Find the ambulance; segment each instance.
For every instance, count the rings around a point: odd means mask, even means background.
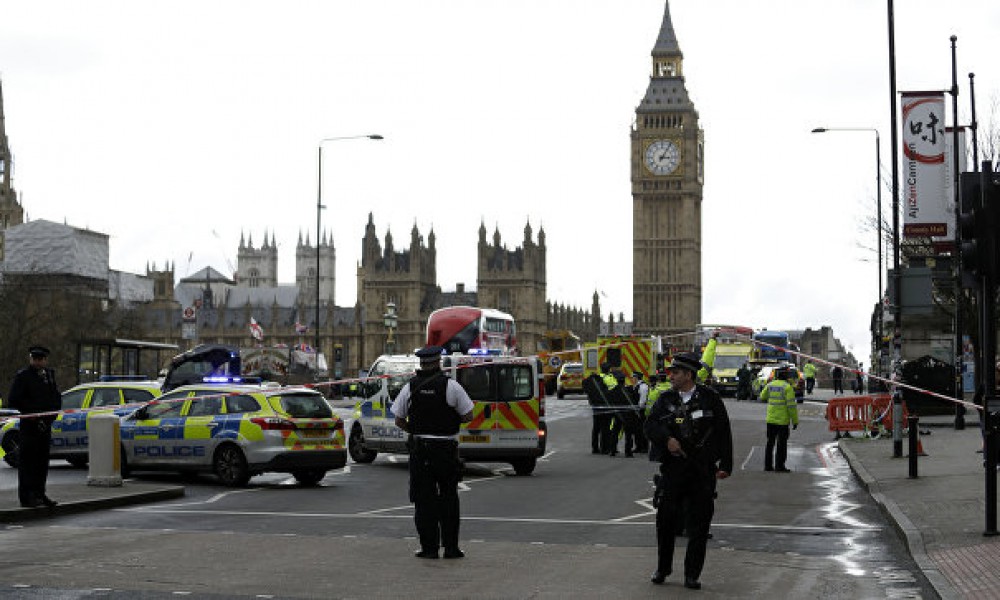
[[[517,475],[529,475],[534,471],[538,457],[544,455],[546,443],[545,406],[539,364],[536,358],[500,356],[492,351],[479,354],[456,354],[442,356],[442,368],[445,374],[459,382],[474,402],[472,422],[462,424],[459,435],[459,454],[462,459],[477,462],[505,462],[511,464]],[[379,453],[407,454],[407,433],[397,427],[391,406],[402,388],[414,376],[420,361],[414,354],[402,355],[383,355],[375,361],[363,382],[359,384],[356,400],[355,419],[348,436],[348,450],[355,463],[371,463]]]
[[[656,372],[657,357],[661,350],[661,343],[658,338],[633,336],[610,336],[608,337],[598,337],[596,343],[585,343],[583,351],[583,375],[585,379],[591,375],[601,373],[601,365],[607,363],[613,372],[617,371],[626,377],[626,385],[634,385],[633,373],[639,372],[647,382],[650,375]]]

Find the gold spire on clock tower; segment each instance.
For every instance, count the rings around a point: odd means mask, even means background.
[[[633,317],[635,334],[662,335],[690,332],[701,319],[701,209],[703,178],[703,133],[699,125],[698,114],[687,92],[683,75],[683,57],[674,30],[669,7],[666,1],[659,34],[651,54],[652,70],[647,91],[636,109],[636,117],[631,133],[631,174],[633,205]]]

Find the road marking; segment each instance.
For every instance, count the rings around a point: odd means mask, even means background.
[[[265,511],[186,510],[174,510],[167,508],[154,508],[150,507],[145,512],[157,514],[195,514],[209,516],[249,517],[253,518],[264,517],[339,519],[357,520],[368,519],[411,519],[413,515],[391,515],[364,513],[305,513]],[[654,525],[656,521],[624,521],[619,518],[607,519],[566,519],[510,517],[470,516],[462,515],[462,521],[564,525],[634,525],[647,526]],[[712,523],[713,528],[805,533],[835,533],[840,534],[883,531],[883,527],[871,526],[862,526],[854,528],[836,528],[813,526],[795,526],[779,524],[764,524]],[[128,509],[117,508],[111,510],[124,512]]]

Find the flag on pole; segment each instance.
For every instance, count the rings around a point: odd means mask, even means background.
[[[249,326],[250,334],[252,338],[258,341],[262,341],[264,334],[262,327],[256,322],[255,318],[251,317]]]
[[[304,334],[308,332],[308,327],[304,325],[300,322],[296,320],[295,327],[295,332],[300,335]]]

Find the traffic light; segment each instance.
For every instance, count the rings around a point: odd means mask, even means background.
[[[343,361],[343,348],[342,344],[334,344],[334,361],[338,363]]]
[[[980,173],[967,172],[961,174],[961,211],[959,225],[961,240],[961,271],[977,276],[984,276],[992,272],[995,264],[990,239],[995,233],[994,223],[995,217],[994,202],[987,201],[985,197]]]

